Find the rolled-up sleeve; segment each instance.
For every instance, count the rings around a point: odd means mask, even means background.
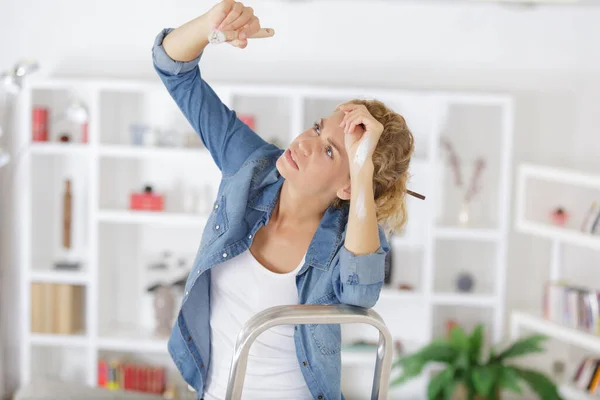
[[[153,57],[153,61],[156,67],[165,72],[172,75],[176,75],[188,72],[194,69],[198,65],[201,58],[200,54],[196,59],[186,62],[176,61],[166,54],[162,44],[164,39],[170,32],[174,30],[173,28],[164,28],[156,37],[152,49]]]
[[[349,251],[343,246],[340,249],[336,267],[339,271],[334,271],[334,289],[338,298],[341,303],[370,308],[374,306],[379,298],[385,275],[385,261],[386,255],[390,248],[384,238],[381,245],[375,253],[360,255],[355,255]]]
[[[386,252],[381,247],[374,253],[356,256],[349,251],[343,246],[340,251],[340,279],[347,285],[369,285],[383,282]]]

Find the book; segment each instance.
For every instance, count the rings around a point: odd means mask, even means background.
[[[38,333],[44,333],[45,326],[44,317],[44,290],[43,283],[35,282],[31,284],[31,302],[30,306],[31,310],[30,315],[30,328],[31,332]]]
[[[594,289],[578,286],[568,284],[564,282],[549,282],[546,286],[544,293],[544,317],[549,320],[570,327],[580,329],[593,334],[600,334],[600,291]]]
[[[84,326],[82,315],[83,314],[84,296],[83,286],[64,284],[56,284],[54,293],[55,309],[55,328],[54,333],[61,334],[76,334],[83,330]]]
[[[125,390],[159,394],[163,394],[166,389],[166,368],[154,366],[133,362],[128,362],[118,359],[107,360],[103,359],[98,359],[97,386],[115,390]]]
[[[574,386],[583,391],[590,393],[597,393],[600,385],[600,359],[596,358],[586,357],[580,363],[572,380]]]

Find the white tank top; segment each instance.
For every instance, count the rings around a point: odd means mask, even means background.
[[[262,266],[248,250],[211,270],[211,356],[204,396],[205,400],[225,400],[233,351],[239,332],[250,317],[261,311],[274,306],[299,304],[295,277],[304,264],[304,258],[296,270],[283,274],[275,273]],[[242,396],[242,400],[255,399],[265,399],[308,400],[313,398],[305,382],[296,354],[293,325],[281,325],[263,332],[254,342],[250,348]]]

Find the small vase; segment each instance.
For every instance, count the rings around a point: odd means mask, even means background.
[[[161,285],[155,290],[154,298],[155,328],[155,335],[158,337],[169,337],[171,330],[171,326],[174,316],[174,311],[175,300],[170,287]]]
[[[465,227],[469,225],[470,221],[470,210],[469,203],[465,202],[463,202],[460,209],[458,216],[458,221],[459,225]]]

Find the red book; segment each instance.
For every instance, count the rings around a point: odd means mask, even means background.
[[[34,107],[32,114],[32,141],[37,142],[48,141],[48,109],[44,107]]]
[[[123,371],[124,377],[124,382],[123,389],[126,390],[130,390],[131,371],[131,367],[129,363],[128,363],[123,366],[124,372]]]
[[[146,387],[146,392],[151,392],[152,388],[152,368],[150,367],[145,367]]]
[[[104,360],[99,360],[98,365],[98,386],[103,387],[105,387],[107,382],[108,369],[108,365],[106,361]]]
[[[151,367],[149,369],[149,387],[148,391],[151,393],[156,393],[157,388],[156,369],[157,368]]]
[[[128,389],[131,390],[136,390],[136,374],[135,365],[131,364],[130,363],[128,367],[129,369],[129,380]]]
[[[145,367],[140,367],[140,368],[142,372],[141,386],[140,389],[142,392],[146,392],[148,387],[148,368],[144,366]]]
[[[136,391],[143,391],[143,369],[141,366],[137,365],[136,364],[135,370],[136,368]]]
[[[165,368],[160,368],[159,371],[158,381],[159,383],[159,394],[161,394],[161,395],[165,392],[166,388],[166,382],[165,375],[166,373]]]

